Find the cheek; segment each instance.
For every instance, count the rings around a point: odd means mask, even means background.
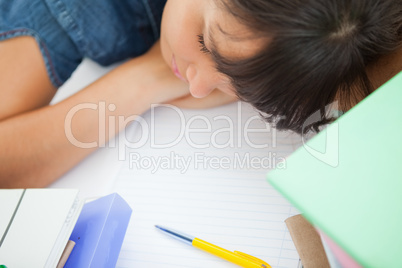
[[[193,1],[173,0],[169,0],[166,5],[165,8],[162,21],[162,28],[161,39],[165,39],[164,43],[170,47],[170,50],[179,58],[186,60],[190,59],[195,51],[198,47],[197,35],[201,33],[202,30],[203,22],[200,18],[202,17],[198,8],[195,9]]]
[[[181,8],[177,0],[170,0],[166,3],[162,18],[161,29],[161,35],[160,39],[162,55],[167,64],[171,67],[172,54],[176,54],[176,51],[180,50],[179,46],[181,37],[183,35],[182,30],[180,26],[183,22],[183,18]]]
[[[181,24],[176,27],[173,34],[169,38],[171,41],[171,46],[175,55],[182,60],[193,62],[195,56],[198,56],[197,50],[198,48],[197,44],[196,33],[192,29],[188,27],[187,28],[185,24]]]

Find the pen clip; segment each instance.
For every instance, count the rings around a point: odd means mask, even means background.
[[[253,256],[249,255],[248,254],[237,251],[234,251],[235,254],[240,255],[240,256],[250,260],[251,261],[252,261],[259,264],[260,265],[262,266],[260,267],[267,268],[271,268],[271,266],[267,263],[264,261]]]

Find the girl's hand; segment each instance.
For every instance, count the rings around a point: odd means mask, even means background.
[[[152,103],[156,104],[161,103],[165,103],[182,97],[189,94],[189,86],[175,76],[170,67],[163,59],[160,48],[160,42],[158,41],[147,53],[126,63],[127,67],[127,71],[132,72],[132,79],[130,83],[133,83],[133,87],[143,89],[143,94],[148,94]]]

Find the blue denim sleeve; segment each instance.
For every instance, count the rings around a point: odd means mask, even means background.
[[[159,37],[161,18],[163,10],[166,0],[125,0],[121,1],[109,0],[45,0],[51,12],[70,37],[76,44],[82,55],[86,56],[103,65],[108,65],[125,59],[131,57],[139,56],[148,50],[156,41]]]

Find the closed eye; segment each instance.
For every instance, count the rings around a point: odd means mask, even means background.
[[[200,51],[207,54],[211,54],[211,52],[206,48],[204,39],[204,35],[203,34],[199,34],[201,35],[198,35],[198,41],[200,45]]]

